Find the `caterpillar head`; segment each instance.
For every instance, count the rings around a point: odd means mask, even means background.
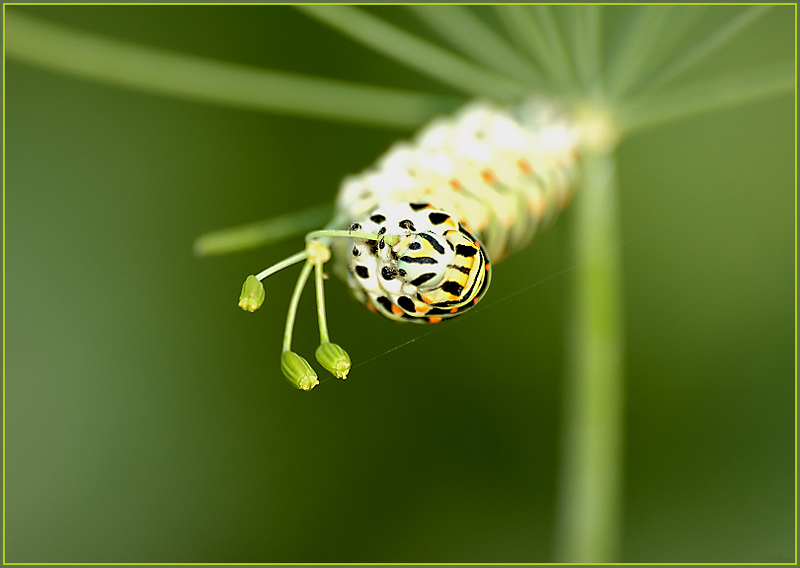
[[[365,218],[353,224],[350,229],[376,234],[377,239],[354,239],[352,248],[348,253],[348,283],[355,296],[369,308],[395,320],[422,323],[435,323],[462,313],[477,303],[488,288],[490,281],[490,263],[480,242],[449,214],[426,203],[381,204]]]

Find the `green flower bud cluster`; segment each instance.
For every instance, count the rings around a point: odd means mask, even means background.
[[[317,374],[305,358],[292,351],[285,351],[281,357],[281,369],[284,375],[290,383],[297,388],[306,391],[310,390],[319,383]],[[345,379],[351,368],[351,361],[349,355],[338,345],[326,341],[317,348],[316,355],[318,362],[336,378]]]
[[[320,339],[320,344],[316,351],[316,360],[336,378],[346,379],[352,367],[350,356],[342,347],[329,341],[323,286],[326,276],[323,271],[323,265],[331,259],[331,251],[328,245],[330,239],[336,237],[353,238],[353,231],[347,230],[324,229],[310,233],[306,237],[306,248],[257,274],[248,276],[243,285],[238,304],[244,311],[253,312],[260,308],[265,299],[265,290],[262,281],[273,274],[295,264],[304,263],[297,280],[289,305],[284,333],[281,360],[281,371],[290,383],[297,389],[307,391],[319,384],[318,376],[307,360],[292,350],[292,338],[296,314],[302,292],[312,271],[315,270],[315,282]],[[378,239],[382,235],[366,233],[355,235]]]

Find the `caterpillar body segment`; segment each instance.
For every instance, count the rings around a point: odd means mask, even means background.
[[[337,214],[368,232],[402,236],[401,244],[388,248],[379,241],[359,240],[355,244],[342,240],[334,243],[340,274],[346,279],[354,296],[373,310],[397,321],[434,322],[462,313],[482,297],[491,279],[490,260],[497,262],[526,245],[569,201],[577,176],[578,137],[576,128],[546,101],[532,101],[510,113],[483,101],[465,107],[452,118],[435,120],[420,131],[413,141],[395,144],[369,171],[344,179],[336,201]],[[410,263],[406,246],[409,235],[417,235],[413,238],[419,258]],[[455,250],[476,251],[467,263]],[[460,238],[463,249],[454,248],[456,238]]]
[[[382,203],[428,203],[448,213],[484,244],[490,257],[497,263],[509,254],[524,247],[541,227],[549,223],[568,202],[577,179],[578,129],[554,105],[544,100],[533,100],[511,112],[486,102],[472,102],[451,118],[438,118],[423,128],[411,142],[398,142],[378,160],[374,166],[361,174],[344,178],[336,200],[337,215],[357,223],[363,221]]]

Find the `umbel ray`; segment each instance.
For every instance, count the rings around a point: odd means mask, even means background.
[[[420,130],[412,141],[394,144],[369,170],[343,179],[335,204],[333,219],[322,229],[308,233],[302,251],[245,280],[238,306],[249,312],[257,310],[266,298],[262,280],[294,264],[303,263],[288,309],[280,366],[291,385],[307,391],[319,383],[316,373],[306,359],[292,351],[292,334],[299,298],[313,269],[321,340],[315,356],[320,364],[337,378],[345,379],[352,365],[348,353],[329,339],[323,294],[324,264],[334,257],[336,273],[348,283],[352,296],[372,311],[399,322],[437,323],[464,313],[478,303],[489,287],[493,265],[523,247],[568,204],[577,181],[577,164],[581,145],[579,125],[550,100],[532,99],[510,110],[480,101],[469,103],[452,117],[436,119]]]

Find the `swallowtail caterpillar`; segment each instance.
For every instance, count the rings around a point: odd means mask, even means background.
[[[305,250],[245,280],[239,304],[246,311],[255,311],[266,296],[261,281],[289,265],[305,262],[291,300],[287,319],[281,363],[282,372],[295,387],[308,391],[318,383],[317,375],[308,362],[290,349],[298,298],[313,268],[315,275],[321,342],[316,354],[319,363],[338,378],[346,378],[352,364],[343,348],[329,341],[323,295],[323,265],[335,254],[335,272],[347,282],[354,297],[370,310],[397,321],[432,324],[465,313],[485,295],[491,280],[492,265],[523,247],[567,205],[576,183],[579,142],[578,126],[563,111],[547,100],[535,99],[509,111],[485,102],[471,102],[452,117],[437,119],[425,126],[411,141],[394,144],[369,170],[343,179],[336,201],[334,218],[324,229],[307,234]]]

